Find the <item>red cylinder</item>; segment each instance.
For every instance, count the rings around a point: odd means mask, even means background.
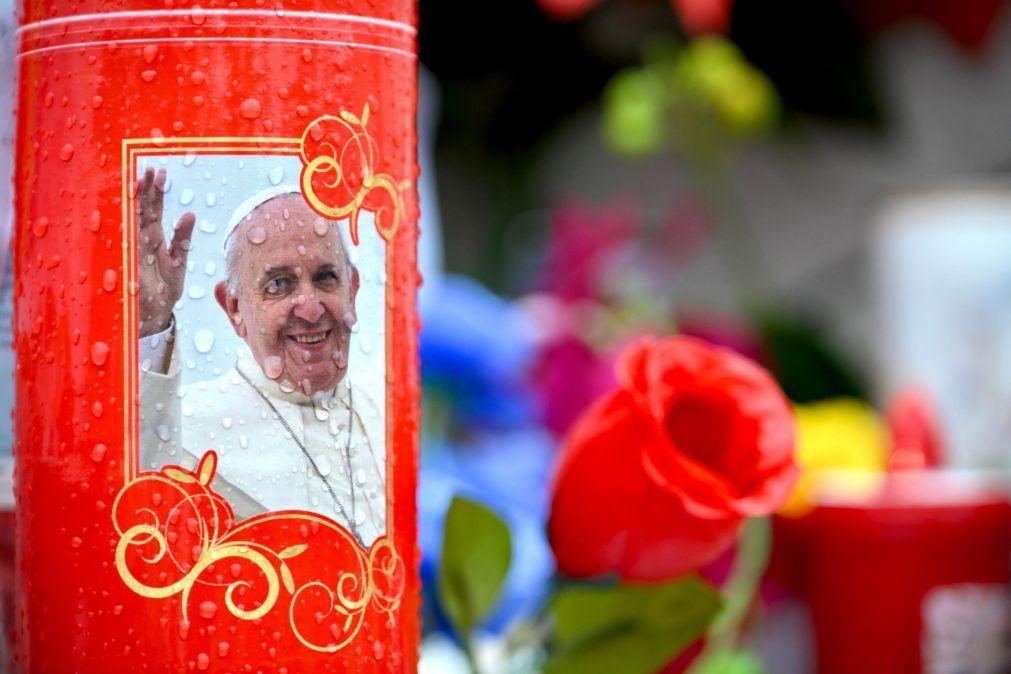
[[[147,0],[27,1],[21,16],[14,244],[15,277],[17,570],[17,668],[26,672],[326,672],[415,671],[419,627],[415,504],[418,403],[416,288],[416,22],[414,2],[361,0],[225,1]]]

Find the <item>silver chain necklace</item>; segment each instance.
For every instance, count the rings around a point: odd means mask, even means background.
[[[352,390],[348,388],[348,430],[344,454],[345,466],[351,498],[351,505],[352,511],[350,517],[329,481],[322,473],[306,447],[298,438],[283,416],[265,393],[258,388],[241,369],[235,368],[239,374],[273,412],[274,418],[278,420],[289,436],[298,447],[322,481],[343,518],[348,525],[352,534],[362,546],[366,547],[363,539],[359,532],[354,519],[355,511],[355,489],[351,466],[350,454],[353,423]]]

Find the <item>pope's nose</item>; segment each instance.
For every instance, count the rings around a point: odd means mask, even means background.
[[[297,295],[294,299],[293,315],[298,318],[311,323],[316,322],[325,312],[325,308],[321,302],[314,293]]]

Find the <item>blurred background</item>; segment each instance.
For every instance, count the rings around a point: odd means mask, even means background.
[[[1007,500],[1011,450],[1011,181],[1011,9],[1002,0],[785,0],[533,0],[475,3],[421,2],[423,222],[422,359],[425,407],[421,488],[423,572],[431,588],[438,560],[442,517],[453,492],[488,503],[510,522],[515,561],[505,595],[487,626],[490,671],[530,671],[505,655],[517,621],[537,612],[554,572],[543,532],[553,461],[567,428],[587,404],[611,385],[613,357],[627,341],[644,334],[689,334],[736,350],[768,366],[797,408],[802,481],[776,524],[773,560],[756,613],[753,648],[766,672],[1005,672],[1009,670],[1008,519],[986,505]],[[465,671],[452,641],[442,635],[438,600],[427,593],[425,672]],[[925,478],[905,486],[892,475],[919,470]]]
[[[612,359],[628,341],[645,334],[689,334],[741,352],[769,367],[797,409],[803,478],[777,524],[773,560],[756,613],[752,647],[764,671],[1007,672],[1008,666],[1007,519],[987,506],[1006,501],[1011,449],[1011,9],[1003,0],[491,0],[478,3],[420,0],[421,297],[424,430],[419,502],[425,585],[423,673],[468,671],[433,592],[444,516],[452,495],[465,494],[490,506],[509,523],[514,565],[477,653],[487,672],[534,671],[512,647],[517,625],[539,613],[555,572],[544,532],[553,464],[565,431],[586,406],[613,384]],[[0,0],[0,142],[10,157],[14,22],[10,0]],[[889,641],[911,658],[863,670],[847,656],[855,642],[871,651]],[[932,478],[904,490],[886,475],[926,470]],[[0,161],[0,203],[10,204],[10,161]],[[6,314],[0,317],[0,345],[10,347]],[[724,572],[722,561],[706,572],[716,583]]]

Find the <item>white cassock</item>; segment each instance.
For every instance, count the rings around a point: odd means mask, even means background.
[[[206,450],[216,450],[219,460],[213,488],[230,502],[239,520],[269,510],[309,510],[329,517],[356,533],[366,547],[386,531],[385,456],[382,445],[375,447],[366,433],[363,418],[375,419],[378,412],[372,400],[345,377],[332,391],[311,398],[298,391],[287,391],[267,377],[252,358],[240,358],[233,369],[214,380],[180,386],[181,360],[178,346],[173,343],[166,373],[155,372],[144,358],[140,379],[141,421],[141,470],[153,470],[169,464],[193,469]]]

